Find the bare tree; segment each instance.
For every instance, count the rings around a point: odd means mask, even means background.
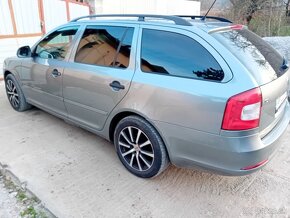
[[[245,21],[247,25],[249,25],[255,13],[260,10],[264,8],[265,4],[269,1],[259,0],[230,0],[230,1],[236,12],[238,9],[238,11],[240,18],[241,19]]]
[[[286,13],[286,17],[289,16],[290,16],[290,6],[289,8],[290,4],[290,0],[285,0],[287,1],[283,1],[285,5]]]
[[[242,23],[246,24],[252,30],[260,35],[264,36],[268,36],[277,35],[280,33],[281,27],[285,27],[286,23],[285,12],[285,6],[288,7],[287,3],[290,4],[290,0],[229,0],[231,4],[231,10],[229,13],[229,18],[235,22]]]

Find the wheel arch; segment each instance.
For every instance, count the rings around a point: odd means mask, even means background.
[[[117,125],[123,118],[134,115],[141,117],[146,120],[151,124],[144,116],[142,116],[139,114],[135,112],[131,111],[122,111],[114,115],[110,122],[109,129],[109,138],[111,142],[114,142],[114,132]]]
[[[169,160],[170,162],[170,153],[168,149],[167,143],[164,139],[159,128],[151,121],[144,115],[134,111],[126,110],[127,111],[122,111],[115,114],[111,120],[109,126],[109,139],[113,144],[114,142],[114,132],[117,125],[123,118],[134,115],[142,118],[148,122],[148,123],[154,127],[160,136],[165,146],[166,152]]]
[[[8,70],[5,70],[4,73],[4,79],[5,79],[7,75],[11,74],[13,73]]]

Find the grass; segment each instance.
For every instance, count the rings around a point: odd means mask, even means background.
[[[16,198],[21,204],[21,205],[25,206],[25,209],[20,212],[20,216],[22,217],[29,218],[47,218],[47,216],[45,212],[41,209],[37,207],[35,208],[34,206],[38,204],[39,204],[39,200],[34,196],[28,196],[26,192],[20,187],[15,184],[11,179],[7,179],[6,177],[2,177],[4,178],[3,180],[4,186],[7,190],[11,191],[16,192]],[[0,174],[1,176],[1,171]]]
[[[280,29],[279,36],[290,36],[290,26],[282,26]]]
[[[27,197],[25,193],[25,192],[20,190],[20,192],[19,190],[16,196],[17,199],[22,202],[23,200],[27,199]]]
[[[21,217],[27,217],[34,218],[39,217],[38,214],[33,206],[29,206],[29,207],[22,211],[20,214]]]

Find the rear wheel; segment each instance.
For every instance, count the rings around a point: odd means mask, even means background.
[[[31,108],[31,105],[27,103],[23,93],[17,81],[13,75],[12,74],[8,74],[5,78],[5,83],[6,93],[9,101],[12,107],[17,111],[21,112],[27,110]]]
[[[166,150],[163,142],[160,136],[154,127],[145,120],[137,116],[130,116],[121,120],[118,124],[115,130],[114,137],[114,142],[116,150],[120,160],[123,164],[130,172],[139,177],[145,178],[149,178],[155,176],[159,174],[167,168],[169,162]]]

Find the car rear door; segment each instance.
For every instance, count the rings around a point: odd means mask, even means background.
[[[129,90],[130,85],[135,69],[135,55],[138,25],[123,25],[119,24],[115,25],[109,23],[97,24],[93,23],[85,26],[81,37],[75,47],[71,57],[69,66],[64,69],[63,88],[64,102],[67,109],[69,118],[85,126],[98,130],[102,129],[108,116],[113,109],[121,100]]]

